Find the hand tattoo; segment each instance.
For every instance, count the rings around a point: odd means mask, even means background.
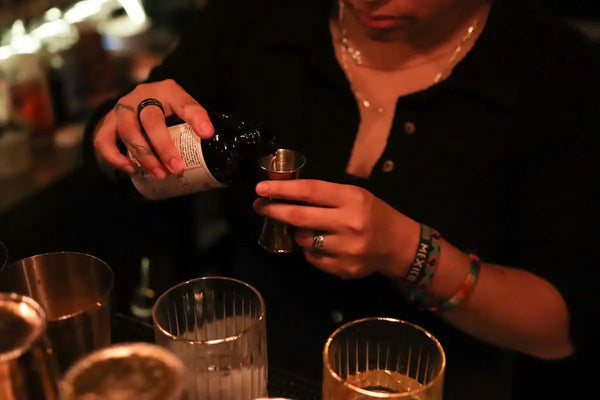
[[[117,111],[121,109],[124,109],[131,112],[135,113],[135,109],[132,106],[121,103],[117,103],[114,107],[115,110]]]
[[[140,157],[149,155],[153,155],[153,153],[151,149],[142,145],[136,144],[127,139],[121,139],[123,140],[129,149],[133,152],[136,157],[140,158]]]

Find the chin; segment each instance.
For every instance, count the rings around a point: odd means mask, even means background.
[[[373,41],[384,42],[391,42],[399,40],[409,36],[409,30],[404,28],[388,29],[381,29],[365,28],[366,35]]]

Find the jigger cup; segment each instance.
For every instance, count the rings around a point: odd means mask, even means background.
[[[275,153],[263,157],[259,159],[259,165],[266,179],[273,180],[288,180],[297,179],[306,162],[306,158],[299,152],[287,149],[278,149]],[[295,250],[296,246],[294,238],[294,231],[293,227],[287,224],[265,217],[258,242],[261,247],[270,252],[275,253],[289,253]]]
[[[101,260],[88,254],[67,252],[58,252],[38,255],[20,260],[7,266],[0,271],[0,291],[19,293],[32,298],[41,305],[45,312],[47,320],[47,335],[58,363],[60,376],[77,360],[88,353],[110,344],[110,323],[109,302],[114,280],[112,269]]]

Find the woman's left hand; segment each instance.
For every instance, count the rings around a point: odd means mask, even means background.
[[[254,202],[254,207],[257,213],[297,227],[296,241],[303,248],[307,261],[325,271],[344,278],[361,278],[377,272],[390,276],[404,276],[415,254],[419,238],[420,227],[418,223],[405,216],[363,188],[315,180],[290,180],[286,181],[265,181],[258,184],[256,188],[257,195],[263,196]],[[313,236],[323,234],[323,248],[318,252],[313,246]],[[302,204],[291,204],[271,200],[283,200]]]

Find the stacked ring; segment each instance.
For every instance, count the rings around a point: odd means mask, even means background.
[[[319,232],[315,232],[313,236],[313,240],[312,247],[313,248],[315,252],[322,252],[323,250],[324,235],[323,234]]]

